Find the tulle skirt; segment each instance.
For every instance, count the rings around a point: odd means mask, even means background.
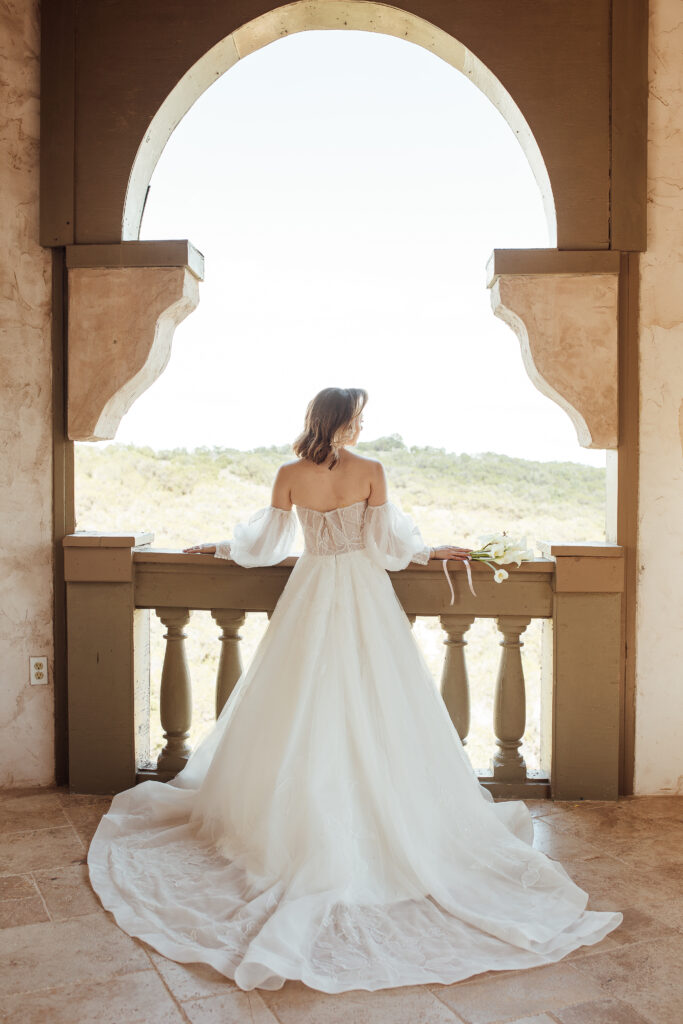
[[[243,989],[277,989],[289,978],[329,993],[434,982],[451,983],[483,971],[523,968],[557,961],[578,946],[596,943],[622,921],[619,912],[586,912],[587,896],[558,864],[532,848],[532,820],[523,802],[495,804],[478,782],[387,575],[361,550],[333,556],[304,555],[298,560],[249,669],[242,675],[215,725],[178,776],[168,784],[148,781],[115,796],[93,839],[87,857],[92,885],[121,928],[175,961],[208,963]]]

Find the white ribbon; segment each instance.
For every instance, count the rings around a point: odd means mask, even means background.
[[[450,589],[451,596],[450,605],[453,605],[455,596],[451,579],[448,571],[447,560],[442,560],[442,565],[444,573]],[[469,588],[472,595],[476,597],[476,594],[473,587],[470,559],[464,560],[465,569],[467,574]]]

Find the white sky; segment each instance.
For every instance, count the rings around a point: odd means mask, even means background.
[[[571,460],[604,465],[604,453],[580,449],[568,416],[534,389],[523,368],[517,338],[491,311],[484,269],[492,248],[548,246],[547,230],[538,188],[515,136],[491,103],[462,75],[435,56],[410,42],[363,32],[307,32],[280,40],[240,61],[203,95],[174,132],[154,173],[141,238],[189,238],[207,257],[199,308],[176,330],[171,360],[162,377],[133,405],[115,439],[159,448],[221,445],[241,448],[290,442],[300,429],[307,400],[323,386],[361,386],[370,392],[363,436],[368,439],[397,431],[408,444],[429,444],[460,452],[496,451],[527,458]]]

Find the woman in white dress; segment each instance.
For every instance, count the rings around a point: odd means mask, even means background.
[[[622,921],[619,912],[586,912],[587,896],[558,864],[532,848],[532,820],[523,802],[494,803],[477,780],[386,572],[434,557],[465,559],[466,548],[425,546],[417,526],[388,500],[382,465],[347,450],[358,440],[367,394],[362,390],[327,388],[309,404],[304,431],[294,446],[298,459],[278,470],[270,505],[236,528],[232,541],[187,548],[249,566],[277,564],[291,552],[298,513],[306,542],[249,668],[242,675],[215,724],[178,776],[168,783],[148,781],[115,796],[87,853],[92,885],[121,928],[177,962],[206,962],[244,988],[276,989],[292,978],[326,992],[457,981],[483,971],[523,968],[555,962],[579,946],[597,943]]]

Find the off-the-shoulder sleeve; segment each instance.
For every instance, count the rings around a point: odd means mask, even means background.
[[[429,562],[430,549],[424,542],[419,529],[412,519],[391,502],[387,501],[382,506],[367,506],[364,524],[364,539],[367,552],[373,560],[383,568],[393,571],[404,569],[412,561],[422,564]]]
[[[277,564],[289,555],[294,543],[296,531],[296,517],[293,509],[288,511],[269,506],[254,513],[247,522],[238,524],[235,528],[233,538],[229,541],[222,541],[216,545],[216,557],[230,559],[247,568]]]

